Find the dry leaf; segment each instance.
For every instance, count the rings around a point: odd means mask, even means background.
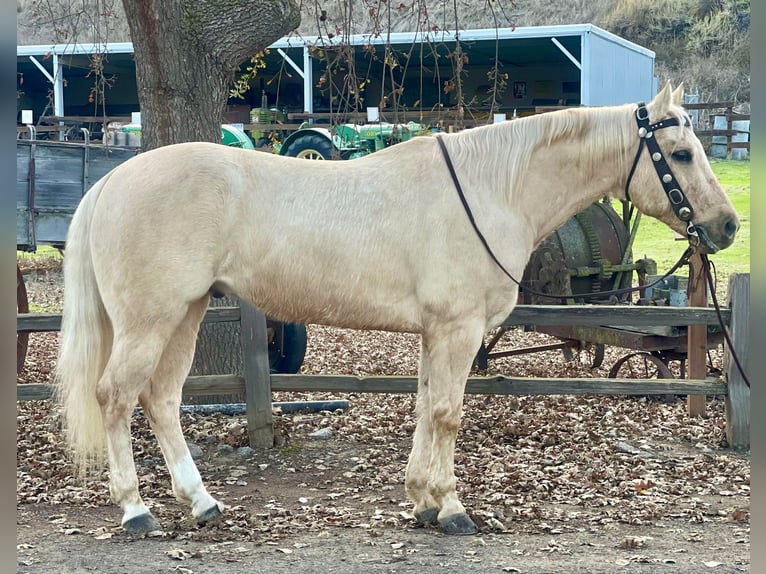
[[[730,513],[728,517],[730,521],[737,522],[743,522],[749,520],[749,512],[743,509],[736,509]]]
[[[185,560],[191,557],[190,553],[184,550],[180,549],[173,549],[164,552],[166,556],[172,559],[179,560]]]
[[[104,532],[97,535],[93,537],[97,540],[104,540],[112,538],[115,535],[111,532]]]

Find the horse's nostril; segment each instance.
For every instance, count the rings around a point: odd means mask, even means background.
[[[728,238],[733,238],[738,230],[739,226],[737,221],[732,218],[727,221],[724,226],[724,232]]]

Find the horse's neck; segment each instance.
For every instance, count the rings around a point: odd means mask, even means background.
[[[518,188],[513,190],[514,204],[523,207],[527,212],[527,221],[534,227],[535,244],[557,229],[573,216],[603,197],[618,195],[624,175],[620,166],[614,164],[614,159],[604,157],[602,161],[583,160],[582,151],[578,142],[560,140],[548,146],[541,146],[532,153],[524,177],[520,179]]]

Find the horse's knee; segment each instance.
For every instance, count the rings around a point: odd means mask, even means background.
[[[451,402],[446,401],[442,401],[432,407],[431,414],[431,421],[435,432],[440,432],[457,433],[460,425],[460,419],[462,408],[462,404],[455,405]]]

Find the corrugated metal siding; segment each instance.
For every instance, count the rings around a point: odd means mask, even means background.
[[[654,58],[650,55],[636,51],[591,32],[586,35],[585,40],[589,45],[587,52],[588,60],[585,64],[583,81],[587,84],[587,100],[582,103],[591,106],[612,105],[651,100],[655,93],[654,68]]]

